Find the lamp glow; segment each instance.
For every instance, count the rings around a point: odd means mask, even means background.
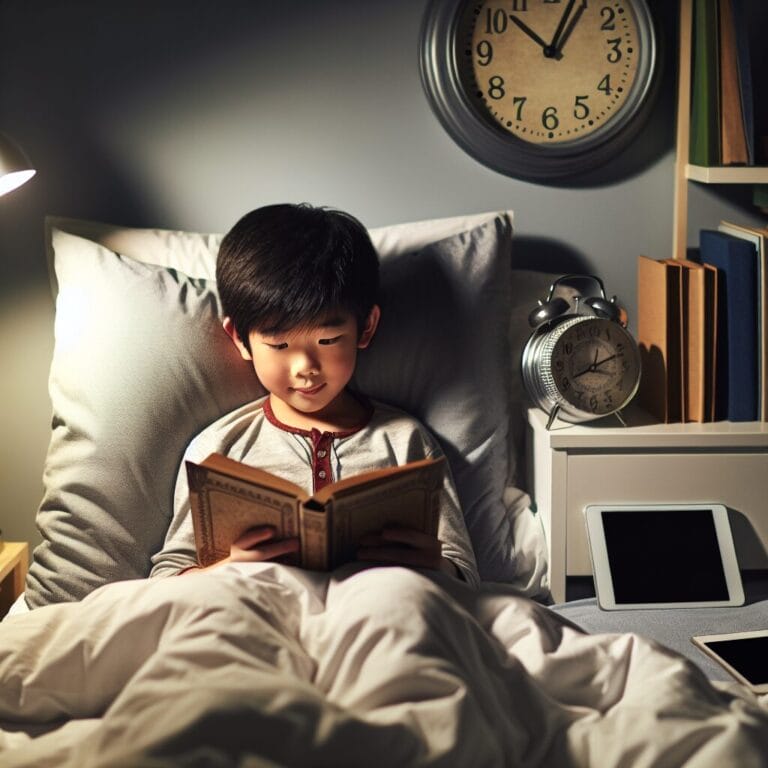
[[[0,196],[5,194],[17,188],[34,176],[36,172],[29,159],[20,147],[4,134],[0,133]]]

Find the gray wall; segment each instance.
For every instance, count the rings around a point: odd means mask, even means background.
[[[276,201],[307,201],[346,208],[370,226],[511,207],[516,212],[517,256],[521,265],[544,271],[594,270],[625,303],[634,323],[636,255],[671,256],[676,2],[651,0],[666,51],[666,68],[655,111],[634,146],[607,169],[568,185],[537,185],[508,178],[483,167],[459,149],[440,127],[423,95],[417,69],[417,42],[425,0],[71,0],[1,0],[0,5],[0,129],[14,136],[34,159],[39,174],[29,185],[0,200],[0,488],[0,524],[6,537],[36,540],[33,518],[42,491],[41,474],[51,419],[46,380],[52,345],[52,317],[42,237],[43,217],[49,213],[134,225],[213,231],[225,231],[246,209]],[[692,233],[726,215],[740,221],[759,221],[740,190],[692,189]]]

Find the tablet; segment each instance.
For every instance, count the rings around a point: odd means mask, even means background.
[[[742,632],[717,635],[694,636],[691,641],[727,670],[734,678],[754,692],[760,694],[768,693],[768,629],[758,631]]]
[[[589,505],[584,509],[596,592],[600,607],[607,610],[736,606],[744,604],[744,593],[726,508],[720,504],[676,504]]]

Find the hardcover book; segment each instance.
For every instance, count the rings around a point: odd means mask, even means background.
[[[708,264],[701,264],[685,259],[675,260],[680,270],[682,307],[681,347],[683,376],[683,422],[706,422],[714,420],[715,366],[716,362],[716,328],[717,306],[716,299],[717,269]]]
[[[758,380],[757,258],[755,245],[748,241],[716,230],[700,230],[700,252],[702,263],[710,264],[718,269],[718,340],[716,386],[716,417],[732,421],[755,421],[758,417]]]
[[[721,160],[720,141],[720,104],[718,0],[695,0],[693,8],[694,19],[693,36],[693,54],[690,129],[690,162],[697,165],[706,166],[719,165]]]
[[[739,42],[737,38],[732,0],[720,0],[719,10],[720,32],[720,105],[721,159],[723,165],[749,165],[749,151],[742,91],[744,81],[739,77],[743,74],[739,60]]]
[[[768,231],[758,228],[722,221],[717,230],[749,242],[755,246],[756,264],[756,289],[757,343],[758,420],[768,421]]]
[[[641,406],[664,423],[679,422],[683,417],[683,379],[681,339],[682,323],[681,276],[682,268],[671,260],[658,261],[645,256],[638,256],[637,293],[638,308],[637,337],[641,355],[642,371],[638,399]]]
[[[436,537],[439,517],[439,499],[445,472],[445,458],[428,459],[359,474],[330,484],[314,494],[309,494],[296,484],[267,472],[219,454],[213,454],[200,463],[186,462],[198,560],[203,567],[229,556],[231,543],[249,529],[261,525],[272,525],[278,538],[300,538],[300,551],[280,561],[312,570],[329,570],[354,559],[359,540],[366,534],[379,532],[386,526],[408,527]]]

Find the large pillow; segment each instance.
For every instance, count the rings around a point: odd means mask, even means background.
[[[37,518],[44,541],[35,549],[26,587],[28,605],[80,599],[102,583],[147,575],[150,556],[160,548],[172,511],[172,491],[181,454],[192,435],[221,414],[264,392],[248,364],[242,361],[220,326],[220,307],[213,277],[220,236],[162,230],[129,229],[80,221],[48,219],[47,230],[57,299],[54,354],[50,377],[54,429],[44,471],[45,493]],[[515,461],[509,450],[508,344],[512,219],[508,212],[394,226],[370,231],[382,259],[383,317],[374,344],[362,354],[354,384],[372,397],[396,404],[422,418],[442,443],[450,460],[483,579],[515,581],[514,518],[521,500],[506,487]]]

